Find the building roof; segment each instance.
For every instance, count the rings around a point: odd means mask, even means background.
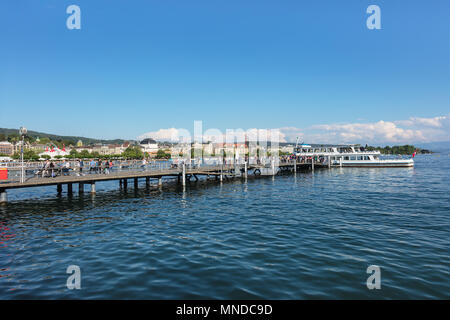
[[[146,144],[157,144],[157,143],[154,139],[148,138],[145,139],[140,142],[141,145]]]

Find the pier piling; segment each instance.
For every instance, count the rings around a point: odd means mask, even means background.
[[[67,185],[67,194],[72,194],[73,184],[79,184],[78,190],[80,194],[84,192],[84,185],[91,185],[91,194],[96,192],[95,182],[118,180],[122,190],[127,190],[127,183],[129,179],[133,179],[135,188],[137,191],[139,179],[145,179],[148,188],[152,179],[158,179],[157,185],[161,188],[164,177],[172,177],[177,178],[179,183],[185,187],[188,179],[199,181],[200,176],[211,178],[221,182],[235,178],[240,175],[247,179],[249,171],[255,176],[261,175],[262,170],[270,175],[274,176],[280,171],[286,172],[291,170],[296,173],[300,169],[310,168],[313,170],[320,168],[332,167],[331,157],[327,155],[329,164],[319,161],[315,164],[315,156],[304,161],[299,162],[297,158],[292,161],[280,162],[276,159],[271,159],[263,163],[259,161],[253,165],[247,161],[239,165],[236,161],[227,166],[224,160],[216,165],[194,166],[181,162],[177,168],[156,169],[152,171],[129,171],[115,172],[109,175],[105,175],[93,174],[89,176],[57,176],[47,180],[43,177],[37,177],[30,179],[23,183],[16,182],[0,183],[0,202],[6,202],[6,191],[10,189],[49,186],[57,186],[58,196],[62,194],[63,185]],[[343,157],[335,157],[336,165],[343,165]]]
[[[0,189],[0,203],[6,203],[7,201],[7,195],[6,190],[2,189]]]
[[[247,161],[245,161],[244,168],[244,175],[246,179],[248,175],[248,170]]]

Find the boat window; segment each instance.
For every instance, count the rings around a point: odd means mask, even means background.
[[[357,160],[363,160],[363,156],[359,156],[358,155]]]
[[[356,157],[355,156],[351,156],[350,159],[351,160],[356,160]]]
[[[346,156],[345,155],[344,160],[349,160],[349,158],[350,157]]]

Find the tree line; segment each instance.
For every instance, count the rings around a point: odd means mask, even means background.
[[[365,150],[370,151],[380,151],[381,154],[393,154],[391,155],[398,154],[404,155],[413,154],[416,150],[417,152],[418,153],[425,154],[432,153],[432,151],[426,149],[422,149],[418,148],[413,145],[409,145],[391,146],[380,147],[368,146],[366,143]]]
[[[121,154],[103,155],[97,152],[90,152],[86,150],[78,151],[74,149],[71,150],[68,155],[64,156],[59,155],[53,157],[56,159],[102,159],[106,160],[109,159],[123,159],[138,160],[146,158],[149,158],[150,155],[146,152],[144,153],[139,146],[130,146]],[[24,160],[29,161],[36,161],[40,159],[48,160],[52,158],[48,155],[39,156],[39,154],[33,150],[27,148],[24,152]],[[171,154],[165,151],[160,149],[157,153],[155,159],[171,159]],[[20,159],[21,153],[16,151],[11,157],[16,160]]]

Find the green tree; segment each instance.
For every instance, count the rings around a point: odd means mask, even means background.
[[[15,133],[13,134],[9,134],[7,139],[8,139],[9,142],[14,143],[19,141],[20,139],[20,138],[19,134],[15,134]]]
[[[145,156],[144,155],[140,147],[136,146],[130,146],[122,153],[122,157],[129,159],[141,159]]]
[[[32,150],[24,150],[23,157],[24,160],[29,161],[37,161],[40,157]],[[12,157],[14,159],[19,159],[21,158],[21,154],[20,152],[16,152]]]
[[[164,151],[161,149],[159,149],[156,156],[157,159],[164,159],[166,155]]]
[[[80,154],[76,151],[78,150],[72,149],[69,153],[69,155],[67,157],[70,159],[75,159],[80,157]]]
[[[90,156],[88,157],[93,158],[99,158],[102,156],[98,153],[100,152],[95,151],[95,152],[90,153]]]
[[[161,149],[159,149],[156,156],[156,159],[169,159],[171,158],[171,154]]]
[[[43,144],[50,144],[51,142],[51,140],[47,137],[42,137],[44,138],[40,138],[40,143]]]
[[[83,159],[90,158],[91,158],[91,155],[88,150],[81,150],[83,151],[79,152],[78,157]]]

